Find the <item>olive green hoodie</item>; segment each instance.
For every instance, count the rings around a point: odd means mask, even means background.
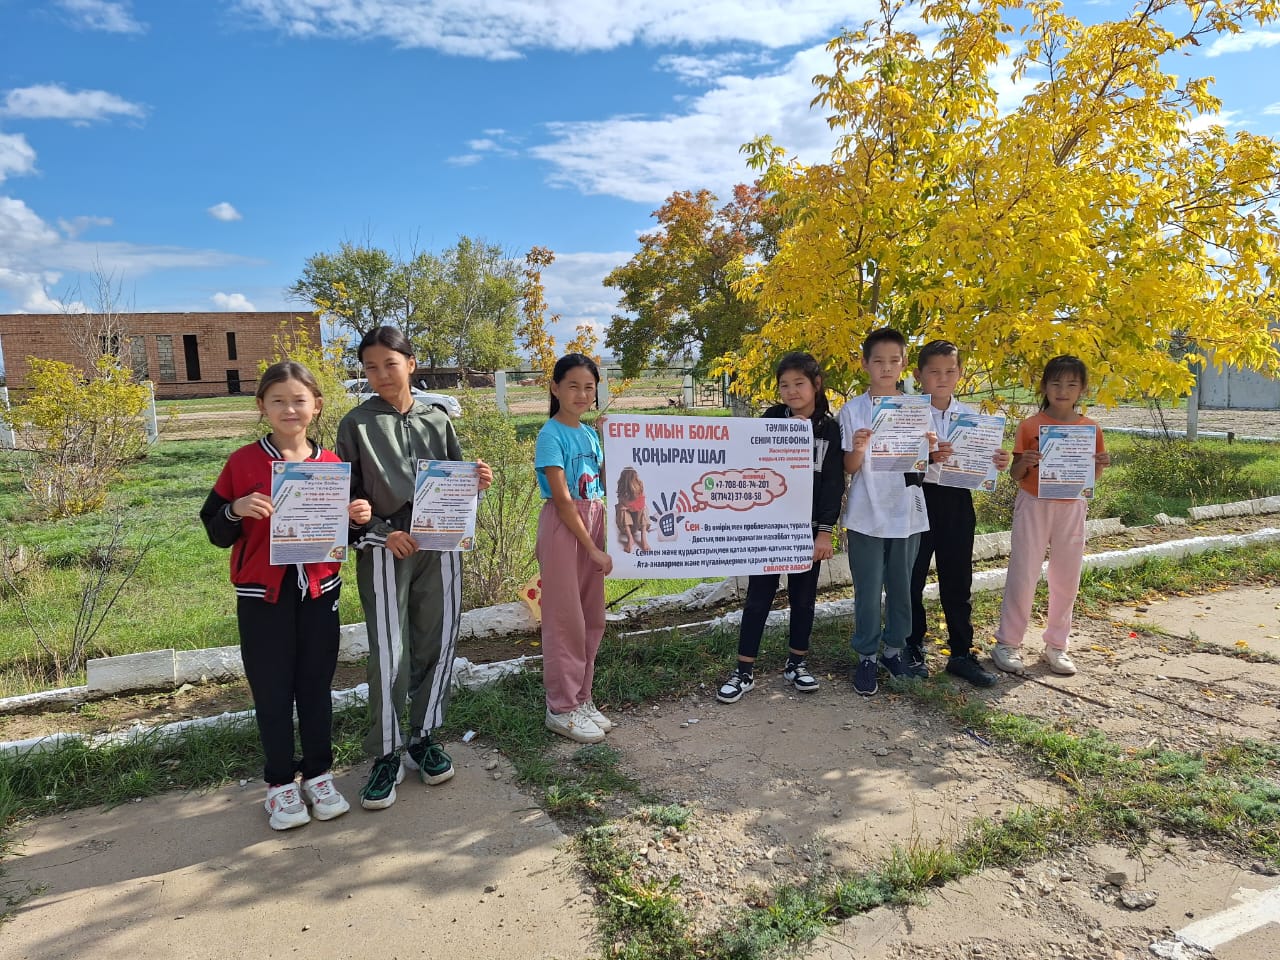
[[[352,499],[366,498],[372,506],[373,517],[370,523],[353,531],[352,546],[357,548],[385,544],[387,536],[394,530],[408,531],[410,525],[418,459],[459,461],[464,459],[458,437],[447,415],[438,408],[418,401],[403,415],[379,396],[373,396],[346,414],[340,423],[334,450],[338,457],[352,465],[351,482]]]

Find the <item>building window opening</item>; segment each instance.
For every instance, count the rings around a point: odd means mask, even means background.
[[[183,343],[186,369],[188,381],[200,381],[201,377],[197,335],[183,335]]]

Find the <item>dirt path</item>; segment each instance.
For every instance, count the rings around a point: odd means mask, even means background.
[[[357,808],[339,819],[276,834],[266,828],[261,785],[231,786],[202,795],[167,795],[117,807],[40,820],[20,832],[18,854],[4,864],[12,879],[42,888],[2,930],[5,957],[17,960],[82,960],[93,957],[145,960],[224,960],[228,957],[441,957],[580,958],[595,952],[591,900],[571,860],[560,852],[565,836],[528,796],[511,785],[511,771],[499,765],[497,781],[480,751],[459,744],[453,752],[458,773],[451,782],[433,788],[407,780],[394,807],[374,814]],[[354,802],[363,770],[338,779],[339,788]]]
[[[1170,941],[1172,931],[1186,930],[1196,919],[1219,915],[1259,893],[1278,890],[1280,880],[1248,871],[1210,852],[1173,841],[1163,853],[1135,858],[1122,849],[1094,844],[1024,871],[988,870],[932,894],[927,904],[899,910],[879,909],[844,923],[819,939],[805,955],[808,960],[1038,960],[1069,958],[1105,960],[1159,956],[1150,947]],[[1251,929],[1222,943],[1211,955],[1219,960],[1271,960],[1275,955],[1275,925]],[[1153,905],[1144,909],[1128,909],[1121,900],[1121,888],[1106,880],[1111,873],[1125,873],[1127,890],[1149,896]],[[1175,947],[1162,956],[1192,960],[1209,955]]]

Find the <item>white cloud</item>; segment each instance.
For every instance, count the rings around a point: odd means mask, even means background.
[[[218,310],[245,312],[256,311],[254,305],[240,292],[228,294],[221,292],[217,292],[210,299]]]
[[[41,84],[28,87],[12,89],[6,95],[0,115],[30,119],[61,119],[83,123],[106,119],[114,115],[141,119],[147,112],[142,105],[133,103],[107,91],[93,90],[70,91],[58,84]]]
[[[1266,48],[1280,44],[1280,31],[1246,31],[1236,34],[1226,34],[1216,39],[1210,46],[1206,54],[1207,58],[1231,54],[1248,52],[1256,48]]]
[[[1280,101],[1267,105],[1262,111],[1264,115],[1280,115]]]
[[[36,153],[22,134],[5,134],[0,131],[0,182],[4,181],[7,176],[28,174],[35,170]]]
[[[837,137],[827,126],[823,116],[809,107],[814,91],[810,78],[831,68],[829,55],[821,45],[798,52],[780,71],[757,77],[728,76],[717,79],[711,89],[690,101],[684,113],[660,117],[617,116],[600,121],[550,123],[553,142],[532,148],[531,154],[554,165],[551,181],[571,185],[588,194],[607,194],[638,202],[659,203],[675,190],[707,187],[726,199],[731,185],[752,179],[738,148],[758,134],[769,133],[788,151],[809,162],[828,157]]]
[[[1222,111],[1218,113],[1208,113],[1195,116],[1183,123],[1182,127],[1185,132],[1192,134],[1203,132],[1214,126],[1221,126],[1225,127],[1240,126],[1240,122],[1233,122],[1232,118],[1238,116],[1241,111]]]
[[[119,242],[92,243],[65,236],[19,199],[0,195],[0,300],[6,297],[25,311],[41,312],[59,308],[59,301],[53,291],[67,274],[89,274],[100,267],[109,274],[134,280],[150,272],[161,270],[241,266],[252,262],[248,258],[224,252],[163,245],[147,245]],[[83,218],[100,222],[104,218]],[[73,218],[69,223],[74,224],[82,218]]]
[[[988,78],[997,98],[996,106],[999,113],[1006,114],[1016,110],[1021,107],[1025,98],[1034,92],[1037,85],[1046,78],[1045,68],[1037,64],[1031,64],[1018,80],[1013,77],[1015,59],[1013,55],[1000,58],[990,71]]]
[[[70,239],[76,239],[87,230],[94,227],[103,227],[113,225],[113,219],[108,217],[90,216],[78,216],[68,220],[59,217],[57,222],[58,228]]]
[[[237,221],[242,219],[242,214],[231,204],[224,201],[207,208],[208,214],[215,219],[220,221],[227,222]]]
[[[549,314],[560,314],[560,320],[550,331],[560,345],[573,338],[577,324],[589,322],[596,326],[603,345],[603,333],[617,307],[618,291],[602,286],[603,278],[616,267],[630,259],[634,252],[580,252],[576,253],[557,253],[555,261],[542,272]]]
[[[712,56],[666,55],[658,59],[656,68],[661,71],[672,73],[684,82],[691,84],[706,84],[743,66],[758,66],[768,64],[770,60],[766,55],[742,52],[729,52]]]
[[[457,55],[497,59],[520,57],[527,50],[545,49],[575,51],[608,50],[637,43],[655,46],[741,42],[771,48],[792,46],[833,34],[844,26],[859,26],[877,8],[873,0],[655,0],[643,4],[628,0],[545,0],[535,3],[506,0],[237,0],[235,7],[254,21],[281,32],[300,37],[327,36],[354,39],[382,39],[401,47],[423,47]]]
[[[57,0],[57,5],[69,14],[72,23],[79,28],[104,32],[133,34],[146,32],[146,25],[133,18],[130,1],[112,2],[108,0]]]
[[[454,166],[463,167],[472,166],[482,161],[486,155],[515,156],[519,154],[513,145],[520,143],[520,138],[511,136],[499,127],[483,130],[484,136],[466,141],[468,152],[447,157],[446,162]]]

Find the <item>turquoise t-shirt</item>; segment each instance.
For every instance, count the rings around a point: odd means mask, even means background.
[[[544,472],[545,467],[558,467],[563,469],[571,498],[587,500],[602,500],[605,494],[601,476],[603,453],[598,435],[592,427],[582,424],[575,428],[566,426],[553,418],[542,427],[537,438],[535,450],[535,466],[540,493],[543,499],[551,499],[551,491]]]

